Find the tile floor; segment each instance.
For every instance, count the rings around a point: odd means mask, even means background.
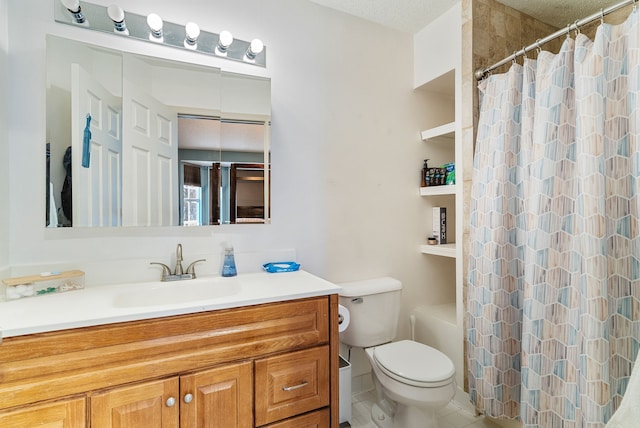
[[[448,406],[438,412],[438,416],[439,428],[500,428],[500,426],[481,416],[476,416],[456,403],[452,401]],[[375,401],[375,395],[374,391],[368,391],[354,395],[352,401],[352,412],[350,424],[352,428],[378,428],[371,420],[370,414],[372,405]]]

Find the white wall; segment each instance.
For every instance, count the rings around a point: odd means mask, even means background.
[[[414,86],[418,87],[454,68],[459,68],[461,62],[462,34],[462,5],[459,0],[446,12],[423,29],[415,34],[414,39]]]
[[[51,2],[29,0],[8,3],[9,51],[8,99],[11,107],[3,118],[8,117],[11,173],[9,202],[11,221],[10,234],[10,263],[14,274],[32,273],[52,267],[86,269],[88,285],[125,280],[156,279],[160,271],[147,267],[150,260],[170,262],[178,241],[183,244],[185,260],[204,256],[210,261],[200,270],[204,273],[217,272],[222,241],[231,240],[236,248],[240,271],[258,269],[257,264],[242,266],[242,254],[253,255],[266,251],[295,249],[303,268],[331,280],[340,281],[383,275],[399,276],[408,288],[419,287],[421,296],[428,296],[423,259],[415,250],[423,238],[416,208],[420,202],[417,191],[421,161],[418,118],[428,113],[412,89],[412,37],[308,2],[296,0],[227,0],[223,1],[193,0],[186,7],[169,1],[141,0],[129,5],[131,12],[145,14],[154,11],[174,23],[197,19],[202,29],[213,32],[229,29],[240,39],[262,38],[268,50],[267,70],[249,66],[54,23]],[[272,78],[273,223],[267,226],[249,225],[195,229],[44,230],[45,35],[49,33],[116,48],[222,67],[232,71],[261,74]],[[106,5],[111,1],[94,1]]]
[[[9,235],[10,225],[9,204],[7,203],[9,199],[9,183],[10,169],[9,150],[7,126],[7,109],[8,105],[7,96],[7,73],[8,51],[8,16],[7,9],[9,0],[0,0],[0,101],[0,143],[0,200],[4,201],[0,205],[0,276],[5,276],[4,273],[7,272],[10,260],[9,253],[10,248]]]

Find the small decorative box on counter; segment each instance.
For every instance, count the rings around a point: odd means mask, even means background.
[[[22,298],[81,289],[83,289],[85,284],[85,273],[80,270],[72,270],[58,273],[51,273],[36,275],[3,279],[2,284],[4,289],[0,296],[7,300],[13,300]]]

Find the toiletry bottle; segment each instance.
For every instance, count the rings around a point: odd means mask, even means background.
[[[430,179],[429,175],[428,160],[430,159],[425,159],[423,165],[422,174],[421,187],[426,187],[430,185]]]
[[[236,264],[235,265],[234,252],[233,247],[226,247],[225,250],[222,269],[221,277],[232,277],[237,275]]]

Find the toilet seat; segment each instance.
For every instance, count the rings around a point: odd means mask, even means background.
[[[443,353],[426,345],[410,340],[405,340],[374,347],[373,352],[373,358],[383,372],[388,376],[403,383],[424,388],[432,388],[446,385],[452,382],[455,374],[455,368],[452,361]]]

